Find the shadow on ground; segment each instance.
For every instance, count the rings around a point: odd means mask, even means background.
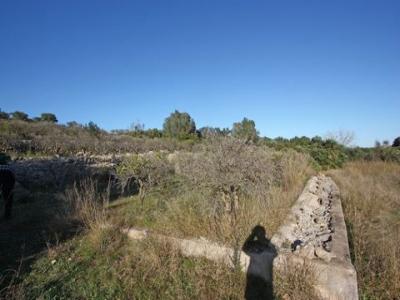
[[[62,209],[63,201],[55,194],[38,194],[31,198],[26,202],[15,202],[13,210],[13,218],[9,220],[5,220],[1,213],[0,223],[0,290],[7,286],[11,279],[19,278],[29,271],[31,265],[38,257],[42,253],[55,244],[65,241],[78,233],[80,225],[69,222],[65,222],[62,217]],[[0,205],[1,212],[4,210]]]
[[[246,276],[246,280],[245,299],[249,300],[264,299],[274,299],[273,282],[273,261],[277,255],[277,252],[275,247],[266,236],[266,232],[264,227],[258,225],[253,228],[251,233],[243,245],[242,249],[250,258],[250,262]]]

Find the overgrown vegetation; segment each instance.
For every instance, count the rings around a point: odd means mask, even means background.
[[[144,130],[144,125],[136,124],[129,130],[106,132],[93,122],[83,125],[73,122],[60,126],[55,115],[47,112],[32,120],[24,112],[0,113],[0,152],[0,163],[8,163],[13,156],[26,155],[74,155],[78,153],[101,154],[129,153],[116,168],[119,182],[124,185],[137,184],[139,194],[109,203],[109,195],[99,195],[94,181],[85,181],[65,192],[66,199],[58,223],[80,227],[73,233],[81,233],[68,242],[52,247],[36,261],[29,274],[17,274],[11,282],[0,294],[6,298],[25,299],[156,299],[161,296],[167,299],[240,299],[244,296],[245,279],[243,274],[234,269],[205,260],[184,257],[170,244],[161,240],[129,241],[120,230],[130,226],[149,229],[160,234],[186,238],[201,237],[232,247],[237,254],[254,225],[262,225],[270,238],[281,224],[310,175],[322,170],[344,168],[329,171],[341,188],[345,215],[351,244],[352,257],[359,276],[360,294],[365,299],[394,299],[400,292],[399,279],[400,185],[400,149],[397,138],[390,147],[388,141],[373,148],[348,147],[351,136],[345,135],[331,139],[301,137],[268,139],[259,137],[254,121],[245,118],[241,121],[233,124],[232,130],[207,127],[196,130],[195,122],[189,114],[176,111],[165,119],[163,130],[153,129]],[[304,269],[298,270],[284,270],[276,274],[274,289],[277,298],[304,299],[316,298],[312,291],[312,271]]]
[[[156,178],[161,170],[172,170],[165,165],[174,166],[175,173],[169,171],[170,176],[164,176],[164,181],[154,180],[159,183],[146,192],[146,200],[142,206],[139,195],[113,203],[112,223],[143,228],[149,228],[157,232],[172,236],[189,238],[202,236],[214,241],[229,245],[238,251],[254,225],[259,224],[265,227],[269,235],[273,234],[300,193],[307,178],[313,173],[309,157],[294,151],[278,152],[265,147],[250,145],[243,141],[230,138],[222,138],[209,141],[194,148],[192,152],[173,154],[161,159],[158,153],[154,153],[153,168],[144,167],[142,171]],[[137,174],[138,161],[143,161],[145,155],[129,157],[121,165],[120,174]],[[155,168],[154,162],[160,165]]]
[[[382,145],[378,142],[375,148],[348,147],[355,136],[352,132],[339,131],[337,134],[331,133],[324,139],[318,136],[312,138],[304,137],[296,137],[289,139],[279,137],[274,139],[260,137],[254,121],[246,118],[239,122],[233,123],[232,129],[224,128],[203,127],[197,130],[194,119],[187,113],[176,111],[172,113],[165,119],[162,130],[158,129],[145,129],[144,124],[134,123],[129,130],[114,130],[110,133],[102,129],[98,125],[91,121],[87,124],[83,125],[73,121],[65,125],[59,124],[55,115],[51,113],[42,113],[40,117],[30,118],[26,113],[18,111],[9,114],[0,110],[0,151],[16,155],[74,155],[82,152],[92,154],[139,153],[163,150],[171,151],[178,150],[190,150],[193,145],[212,139],[222,137],[233,137],[250,143],[267,146],[280,151],[290,149],[311,156],[314,162],[314,167],[321,170],[342,167],[345,162],[362,159],[367,160],[400,161],[400,138],[395,138],[391,148],[386,140]]]
[[[103,196],[94,197],[96,189],[90,181],[85,184],[72,190],[68,197],[73,207],[72,214],[73,218],[80,219],[86,229],[83,234],[65,243],[49,249],[46,254],[35,262],[30,273],[15,280],[13,285],[9,286],[0,293],[6,299],[157,299],[161,298],[166,299],[242,299],[245,291],[246,280],[245,274],[236,269],[200,258],[186,258],[171,244],[163,240],[148,239],[141,241],[130,241],[121,231],[121,227],[114,225],[106,225],[110,220],[104,213]],[[277,298],[297,296],[297,299],[315,299],[311,288],[310,273],[303,269],[296,272],[284,272],[276,274],[275,294]]]
[[[342,202],[350,242],[352,259],[357,272],[360,299],[397,299],[400,294],[400,173],[400,165],[387,162],[366,162],[361,161],[348,164],[344,169],[329,172],[338,184],[341,190]]]

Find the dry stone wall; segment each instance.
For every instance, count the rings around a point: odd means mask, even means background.
[[[111,196],[116,197],[122,195],[134,193],[137,189],[136,186],[128,186],[123,191],[115,172],[115,166],[122,160],[123,156],[110,155],[98,156],[93,156],[80,155],[72,157],[49,157],[15,160],[8,164],[16,176],[16,186],[14,194],[16,201],[24,201],[24,199],[31,197],[37,193],[52,193],[63,192],[69,187],[75,183],[87,178],[91,178],[97,183],[99,190],[106,190],[109,184],[111,188]]]
[[[308,182],[284,223],[270,241],[277,247],[279,255],[273,264],[278,267],[285,264],[310,264],[316,276],[315,286],[322,299],[358,299],[357,282],[356,272],[351,262],[347,233],[340,198],[339,189],[330,177],[321,175],[312,177]]]

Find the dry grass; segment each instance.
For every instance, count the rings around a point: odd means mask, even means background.
[[[184,257],[174,246],[165,241],[149,239],[142,241],[131,241],[117,230],[109,227],[90,231],[84,236],[59,246],[34,264],[33,270],[23,282],[9,290],[8,299],[161,299],[243,299],[246,287],[246,277],[244,273],[204,259]],[[306,268],[282,270],[275,275],[274,293],[277,299],[294,299],[298,300],[309,299],[318,299],[313,293],[311,272]]]
[[[353,262],[357,271],[360,297],[364,299],[398,299],[400,292],[400,173],[400,165],[394,163],[376,162],[356,162],[348,164],[344,169],[329,172],[341,188],[342,201],[349,237]]]
[[[304,263],[300,265],[296,264],[287,265],[278,270],[275,271],[274,279],[275,291],[276,291],[275,295],[277,299],[294,300],[316,300],[320,298],[313,286],[314,281],[315,283],[315,273],[313,267],[308,263],[304,262]]]
[[[86,229],[94,229],[105,225],[107,216],[106,210],[109,200],[109,193],[107,192],[102,194],[98,192],[96,183],[91,179],[87,179],[78,184],[74,184],[74,186],[66,191],[66,202],[64,214],[61,217],[65,219],[65,221],[70,220],[70,222],[80,222]]]
[[[214,299],[242,299],[245,282],[244,274],[230,269],[225,266],[210,262],[204,259],[193,259],[185,258],[178,250],[168,243],[150,239],[140,242],[132,242],[117,230],[110,228],[103,228],[96,232],[90,231],[83,238],[74,240],[59,247],[35,264],[33,270],[22,284],[14,288],[13,293],[9,293],[10,299],[161,299]]]

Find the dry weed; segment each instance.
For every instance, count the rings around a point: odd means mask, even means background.
[[[343,206],[349,237],[353,262],[357,271],[360,297],[367,299],[396,299],[400,294],[400,171],[400,164],[385,162],[356,162],[348,164],[344,169],[330,172],[338,184],[341,190]]]

